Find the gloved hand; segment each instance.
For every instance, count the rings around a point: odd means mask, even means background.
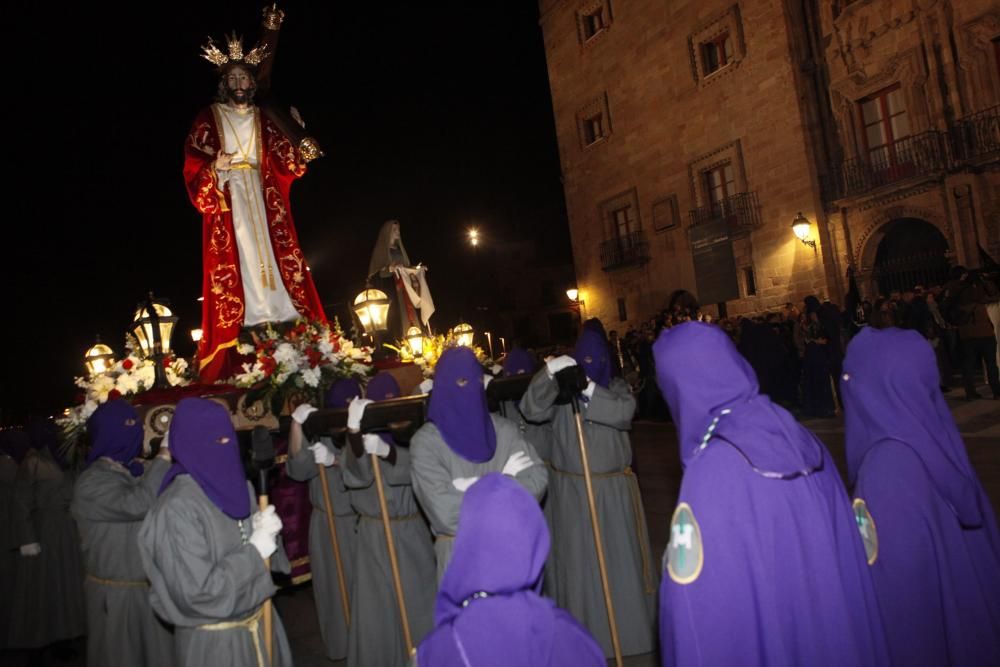
[[[461,492],[465,493],[464,492],[476,482],[479,480],[479,476],[473,477],[457,478],[453,480],[453,486]]]
[[[550,377],[554,377],[560,370],[577,365],[576,361],[573,357],[566,355],[560,355],[562,356],[547,360],[546,363],[547,370]]]
[[[596,383],[588,378],[588,383],[586,388],[581,392],[588,400],[592,398],[596,387]]]
[[[354,397],[348,407],[348,414],[347,427],[350,432],[357,432],[360,430],[361,422],[367,405],[374,403],[371,400]]]
[[[518,451],[509,457],[503,468],[502,473],[509,476],[515,477],[524,470],[534,465],[534,461],[523,451]]]
[[[277,537],[282,527],[281,519],[277,515],[273,505],[268,505],[264,510],[253,515],[252,520],[253,532],[249,541],[257,550],[263,559],[269,558],[277,549]]]
[[[164,435],[162,439],[156,456],[161,459],[168,462],[172,462],[172,456],[169,447],[169,430]]]
[[[490,372],[493,376],[497,376],[498,375],[503,371],[503,367],[499,364],[495,364],[491,367]]]
[[[292,419],[299,424],[303,424],[311,413],[316,411],[318,409],[307,403],[303,403],[298,406],[291,415]]]
[[[336,462],[336,454],[321,443],[318,442],[308,447],[313,453],[315,463],[326,467],[334,466]]]
[[[420,392],[424,394],[430,393],[433,387],[433,379],[428,378],[421,382],[419,386]]]
[[[484,373],[483,377],[483,381],[484,389],[488,388],[490,382],[494,379],[493,376]]]
[[[28,557],[32,557],[37,556],[41,553],[41,547],[39,543],[28,543],[30,544],[20,545],[20,555]]]
[[[374,454],[379,457],[384,458],[388,456],[390,452],[390,447],[381,437],[375,434],[366,434],[362,435],[363,441],[364,451],[369,454]]]

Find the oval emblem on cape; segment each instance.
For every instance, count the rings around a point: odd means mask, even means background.
[[[866,554],[867,564],[872,565],[877,561],[879,545],[876,526],[864,500],[859,498],[855,498],[852,504],[855,520],[863,542]]]
[[[665,567],[671,579],[678,584],[688,584],[696,580],[701,572],[704,558],[702,536],[691,507],[686,503],[682,502],[677,507],[672,517],[670,528],[670,540],[664,557]]]

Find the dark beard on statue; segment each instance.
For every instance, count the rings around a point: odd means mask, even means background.
[[[229,89],[226,91],[229,99],[232,102],[239,105],[252,103],[253,97],[253,89]]]

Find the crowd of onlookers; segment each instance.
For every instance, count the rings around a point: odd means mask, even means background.
[[[919,331],[936,350],[942,391],[948,391],[958,379],[969,401],[981,397],[976,388],[978,374],[983,373],[994,399],[1000,398],[998,367],[1000,360],[1000,294],[996,275],[955,266],[948,281],[941,285],[917,286],[878,297],[874,302],[860,297],[855,286],[846,296],[844,309],[831,301],[809,296],[801,304],[787,303],[778,311],[714,320],[732,339],[755,371],[762,391],[774,400],[806,417],[831,417],[840,405],[838,380],[847,343],[864,327],[895,327]],[[610,339],[622,372],[637,394],[640,415],[647,418],[667,415],[655,379],[652,346],[661,330],[689,320],[713,321],[690,292],[679,290],[672,295],[666,308],[620,337],[616,331],[610,331]]]

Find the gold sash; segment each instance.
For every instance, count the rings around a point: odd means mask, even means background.
[[[222,631],[243,628],[248,630],[251,635],[257,659],[257,663],[258,667],[266,667],[258,631],[264,611],[263,604],[255,613],[245,619],[237,621],[229,621],[198,626],[194,629],[208,631]]]

